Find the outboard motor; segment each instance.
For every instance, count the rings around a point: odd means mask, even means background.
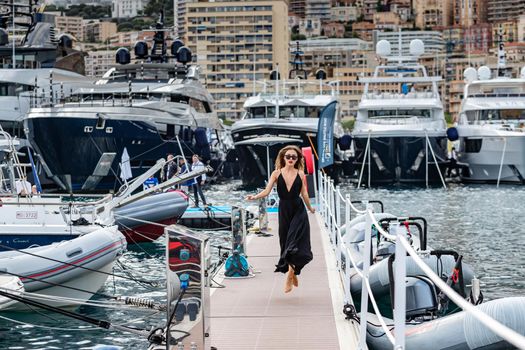
[[[408,320],[415,317],[425,316],[430,314],[436,312],[438,307],[436,290],[434,284],[425,276],[406,277],[406,316]]]

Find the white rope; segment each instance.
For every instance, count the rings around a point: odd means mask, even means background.
[[[504,325],[483,312],[467,301],[457,293],[432,271],[432,269],[424,263],[415,251],[411,248],[410,244],[405,237],[400,236],[400,242],[416,263],[435,284],[442,291],[457,305],[469,313],[485,326],[510,343],[520,349],[525,349],[525,336],[522,335]]]
[[[371,218],[372,222],[376,228],[378,232],[388,239],[394,241],[396,240],[396,236],[389,233],[382,229],[372,212],[371,211],[367,213]]]

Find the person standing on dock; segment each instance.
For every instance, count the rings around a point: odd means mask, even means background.
[[[287,273],[284,291],[288,293],[292,290],[293,286],[298,287],[297,275],[299,275],[303,267],[313,259],[310,240],[310,227],[305,205],[311,213],[316,212],[311,205],[306,186],[306,180],[304,172],[304,159],[301,151],[297,146],[289,145],[279,151],[275,164],[275,170],[272,174],[265,190],[255,195],[248,195],[246,200],[256,200],[268,196],[276,182],[279,199],[279,227],[280,257],[275,272]]]
[[[176,162],[175,161],[173,154],[168,154],[166,163],[163,168],[161,174],[161,179],[163,182],[168,180],[175,176],[178,172],[178,167]]]
[[[195,206],[198,207],[199,205],[199,195],[205,207],[207,205],[206,200],[202,191],[202,187],[205,183],[206,177],[205,173],[196,178],[193,186],[195,202]],[[200,160],[198,155],[194,154],[192,158],[192,170],[197,171],[206,170],[205,166]]]

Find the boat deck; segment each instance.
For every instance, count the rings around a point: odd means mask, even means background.
[[[310,214],[311,240],[314,260],[304,268],[299,277],[299,286],[286,295],[284,291],[285,274],[274,273],[275,265],[279,257],[279,247],[277,221],[277,213],[269,213],[269,229],[270,237],[255,235],[250,236],[247,248],[248,260],[257,272],[254,278],[217,280],[227,288],[213,289],[211,300],[211,345],[220,349],[358,349],[358,325],[352,321],[345,320],[342,312],[344,295],[340,279],[335,266],[335,255],[329,246],[328,235],[320,223],[320,216]]]

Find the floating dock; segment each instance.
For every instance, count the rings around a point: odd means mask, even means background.
[[[284,292],[285,274],[274,273],[275,265],[279,258],[278,221],[277,213],[269,213],[269,236],[250,235],[248,239],[247,252],[249,262],[257,273],[254,278],[234,279],[221,279],[216,275],[215,280],[227,288],[212,289],[211,304],[211,345],[219,349],[324,349],[358,349],[358,324],[350,320],[346,320],[343,311],[343,285],[336,268],[335,254],[330,246],[329,237],[318,215],[309,214],[311,230],[311,240],[314,259],[304,268],[299,277],[299,287],[286,294]]]

